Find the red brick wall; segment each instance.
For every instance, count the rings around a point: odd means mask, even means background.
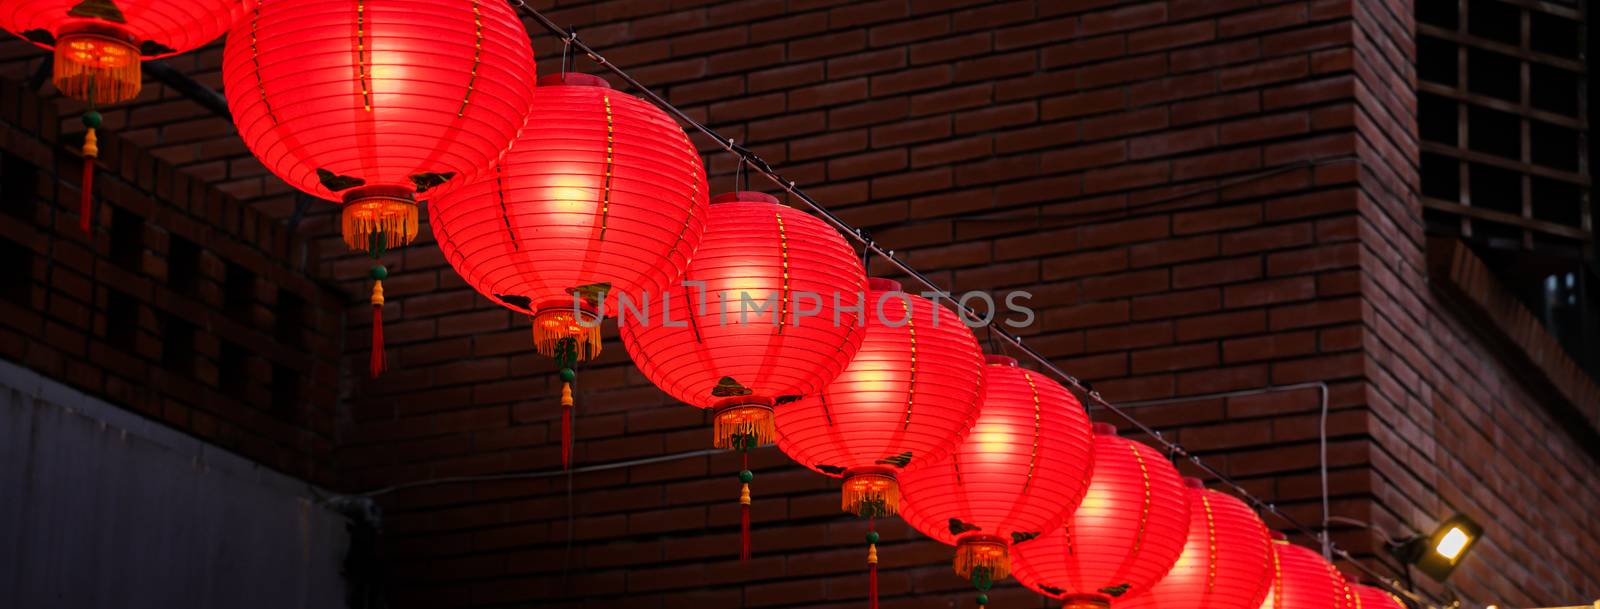
[[[64,148],[56,106],[15,82],[0,79],[0,137],[7,155],[0,204],[7,216],[0,224],[0,248],[5,248],[5,298],[0,300],[0,355],[267,465],[317,483],[333,483],[333,471],[342,297],[309,278],[307,244],[279,223],[113,135],[101,137],[91,234],[78,228],[81,159]],[[279,317],[293,315],[295,322],[280,325]]]
[[[534,4],[700,119],[756,151],[844,217],[953,290],[1029,290],[1039,316],[1026,341],[1118,402],[1177,399],[1135,409],[1139,416],[1306,522],[1319,521],[1318,389],[1272,389],[1317,381],[1328,384],[1332,508],[1336,515],[1374,521],[1395,535],[1463,509],[1489,525],[1490,538],[1457,580],[1475,600],[1556,604],[1600,596],[1600,572],[1593,565],[1600,525],[1578,499],[1595,495],[1600,467],[1477,338],[1428,291],[1416,184],[1410,2],[1177,0],[1148,2],[747,0],[736,2],[629,0]],[[396,605],[424,607],[558,605],[666,607],[860,606],[864,592],[862,524],[837,513],[837,483],[792,466],[771,447],[752,455],[756,557],[747,567],[736,562],[736,458],[717,455],[573,475],[508,481],[425,486],[383,495]],[[388,257],[386,332],[394,369],[377,381],[344,376],[336,458],[340,489],[354,491],[441,477],[556,469],[554,367],[530,351],[527,324],[468,289],[425,239]],[[709,423],[701,412],[673,403],[637,374],[610,330],[604,356],[579,372],[578,466],[707,448]],[[263,172],[223,122],[154,85],[138,102],[107,116],[107,124],[196,176],[280,218],[293,209],[289,189]],[[896,524],[881,524],[884,607],[971,606],[971,589],[949,571],[949,550]],[[346,292],[345,369],[361,371],[366,354],[365,259],[328,256],[317,270]],[[299,229],[322,252],[339,252],[330,206],[320,206]],[[733,188],[732,161],[698,135],[718,191]],[[219,47],[173,61],[215,87]],[[1008,585],[992,594],[996,607],[1044,606],[1033,594]],[[5,73],[24,73],[38,55],[0,44]],[[535,29],[543,73],[559,69],[559,42]],[[1366,555],[1375,547],[1365,530],[1339,529],[1339,544]]]

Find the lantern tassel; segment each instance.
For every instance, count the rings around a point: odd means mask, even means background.
[[[85,133],[85,138],[82,150],[83,154],[83,166],[81,184],[80,209],[80,228],[84,233],[89,233],[92,211],[92,188],[95,169],[95,160],[98,154],[98,150],[96,132],[94,128],[89,128]]]
[[[375,280],[371,297],[373,317],[372,332],[372,346],[370,364],[370,371],[371,377],[376,378],[386,369],[386,360],[384,350],[383,323],[383,316],[384,294],[381,280]]]
[[[741,542],[740,561],[748,561],[751,555],[750,538],[750,495],[748,483],[742,484],[740,500],[740,522]]]
[[[748,451],[751,446],[743,444],[740,449],[742,469],[739,473],[739,478],[741,482],[740,503],[740,534],[741,540],[740,561],[749,561],[751,554],[750,531],[750,514],[751,496],[749,486],[754,474],[748,469]]]
[[[561,456],[563,469],[570,469],[572,450],[572,433],[573,399],[571,381],[564,381],[560,401],[562,409],[561,426]]]
[[[869,580],[868,592],[869,600],[869,609],[878,609],[879,586],[878,575],[878,563],[877,542],[879,537],[874,529],[873,520],[869,518],[869,531],[868,538],[869,546],[867,559]]]
[[[1007,546],[1004,542],[994,538],[969,538],[958,541],[954,562],[954,570],[963,578],[979,577],[991,581],[1002,580],[1010,577],[1010,564]]]

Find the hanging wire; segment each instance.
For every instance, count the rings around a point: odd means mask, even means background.
[[[693,118],[580,40],[574,31],[564,29],[540,12],[524,4],[516,3],[518,7],[551,33],[560,36],[595,63],[613,74],[659,108],[710,139],[739,160],[739,164],[761,174],[840,232],[856,240],[866,253],[875,254],[900,272],[931,291],[946,293],[927,276],[894,256],[894,251],[881,246],[863,231],[852,226],[821,204],[755,153]],[[1256,496],[1214,467],[1165,437],[1163,433],[1139,420],[1129,411],[1111,402],[1090,384],[1061,369],[1024,342],[1023,338],[994,325],[994,320],[986,320],[974,309],[952,298],[957,312],[980,323],[996,338],[1034,362],[1039,368],[1075,389],[1096,406],[1111,412],[1138,431],[1149,437],[1176,458],[1186,458],[1194,467],[1259,509],[1274,516],[1305,537],[1323,543],[1331,553],[1343,558],[1372,579],[1416,599],[1416,594],[1403,588],[1337,547],[1325,536],[1280,509],[1274,504]],[[1359,161],[1356,157],[1342,156],[1310,161],[1316,163]],[[1295,166],[1272,169],[1268,175],[1306,166],[1302,163]]]

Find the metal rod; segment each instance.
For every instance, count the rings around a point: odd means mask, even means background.
[[[942,296],[954,303],[957,312],[982,323],[983,327],[1031,359],[1044,370],[1076,389],[1096,405],[1115,414],[1139,431],[1152,438],[1175,457],[1185,457],[1196,467],[1256,507],[1277,517],[1301,534],[1324,543],[1325,550],[1340,555],[1377,581],[1388,582],[1379,573],[1356,561],[1345,551],[1335,548],[1333,543],[1295,518],[1279,510],[1276,505],[1256,497],[1232,479],[1175,443],[1166,439],[1161,432],[1140,421],[1124,409],[1110,402],[1085,382],[1059,368],[1024,342],[1021,337],[996,326],[993,319],[986,320],[973,309],[955,300],[924,274],[895,257],[892,250],[885,249],[860,230],[853,227],[818,202],[753,152],[696,120],[604,57],[580,39],[575,30],[563,28],[538,11],[524,3],[512,1],[515,5],[573,49],[583,52],[589,59],[619,78],[656,106],[709,138],[726,151],[736,156],[742,165],[760,173],[793,198],[805,204],[811,211],[860,244],[864,250],[877,255],[902,273],[928,289],[935,299]]]
[[[163,61],[151,60],[143,62],[143,70],[157,80],[179,92],[220,117],[231,118],[231,114],[228,108],[226,98],[215,90],[207,87]]]

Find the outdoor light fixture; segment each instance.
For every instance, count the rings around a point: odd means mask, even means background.
[[[1456,514],[1438,525],[1431,535],[1413,537],[1392,547],[1393,554],[1404,562],[1414,565],[1421,571],[1437,581],[1444,581],[1482,535],[1482,527],[1464,514]]]

